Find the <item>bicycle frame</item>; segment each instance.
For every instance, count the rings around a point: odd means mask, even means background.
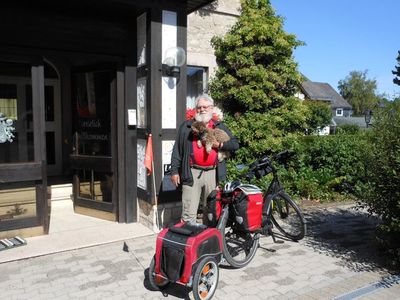
[[[242,184],[239,179],[226,183],[222,189],[217,189],[217,193],[213,195],[212,201],[219,201],[219,207],[212,203],[212,213],[209,214],[217,219],[217,224],[212,224],[221,232],[223,244],[223,254],[227,262],[234,268],[240,268],[247,265],[255,255],[258,245],[260,236],[263,235],[272,237],[274,243],[281,243],[281,240],[276,240],[275,234],[272,228],[276,228],[284,236],[294,241],[298,241],[304,237],[306,230],[305,221],[300,209],[292,199],[287,195],[281,182],[279,179],[278,172],[273,163],[268,157],[264,157],[249,165],[249,172],[240,176],[250,180],[255,177],[259,179],[272,173],[273,177],[267,189],[262,195],[262,203],[261,200],[261,191],[259,187],[247,184]],[[255,206],[243,207],[242,191],[246,197],[252,193],[246,194],[246,189],[255,190],[254,197],[247,203],[250,205],[257,203],[258,207],[254,210]],[[254,225],[251,231],[245,227],[251,217]],[[298,220],[295,231],[292,231],[292,220],[291,216],[294,216],[295,224]],[[251,212],[251,216],[244,214]],[[239,201],[237,206],[234,201]],[[294,211],[293,215],[289,210]],[[259,222],[261,216],[261,225]]]
[[[272,206],[272,199],[274,199],[279,193],[283,191],[283,187],[277,175],[277,171],[274,169],[272,173],[273,175],[273,179],[264,195],[263,199],[264,203],[263,214],[264,217],[268,217],[270,215]],[[265,225],[264,223],[263,226]]]
[[[263,196],[263,219],[262,228],[266,226],[270,221],[269,217],[272,212],[272,201],[277,195],[283,191],[283,187],[277,175],[277,171],[274,167],[272,170],[273,178],[266,191]],[[217,229],[221,231],[221,226],[229,216],[229,207],[230,201],[222,201],[223,205],[222,211],[216,227]]]

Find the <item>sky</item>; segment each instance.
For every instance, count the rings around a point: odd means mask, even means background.
[[[346,78],[351,71],[363,71],[368,70],[367,79],[375,79],[377,83],[377,93],[381,94],[385,93],[391,99],[400,96],[400,87],[392,82],[394,76],[391,72],[397,64],[396,58],[400,47],[400,0],[271,0],[271,4],[276,9],[276,14],[285,18],[284,28],[286,32],[296,35],[298,40],[305,42],[305,46],[298,47],[293,54],[299,66],[299,71],[312,81],[328,83],[337,90],[338,82]]]

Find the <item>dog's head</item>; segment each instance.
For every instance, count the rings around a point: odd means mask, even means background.
[[[192,127],[191,125],[192,131],[193,133],[199,136],[201,136],[205,132],[207,128],[205,123],[196,121],[197,122],[193,122]]]

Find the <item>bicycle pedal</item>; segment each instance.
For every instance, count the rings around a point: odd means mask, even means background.
[[[262,228],[260,233],[263,235],[267,237],[270,236],[270,231],[269,227],[264,227]]]

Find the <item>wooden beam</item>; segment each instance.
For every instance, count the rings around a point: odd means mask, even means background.
[[[42,170],[41,163],[35,162],[30,163],[22,163],[2,164],[0,170],[0,183],[27,181],[42,180]]]

